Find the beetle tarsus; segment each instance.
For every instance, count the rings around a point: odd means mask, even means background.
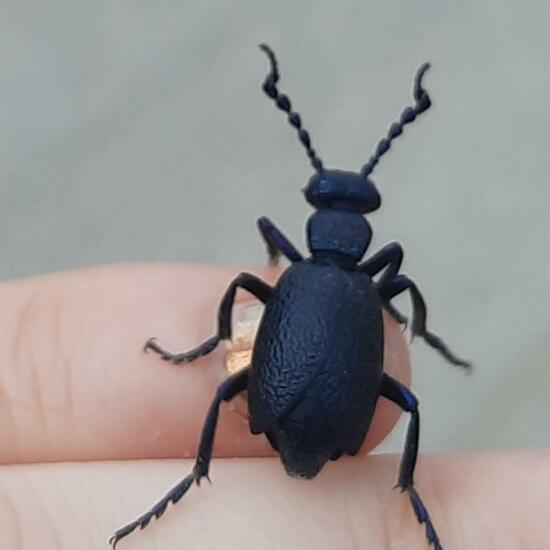
[[[225,380],[218,388],[207,415],[202,432],[196,461],[191,473],[184,478],[147,512],[134,521],[116,531],[109,541],[114,550],[118,542],[138,528],[143,529],[149,525],[150,521],[154,518],[158,519],[163,515],[170,503],[175,504],[185,495],[195,482],[199,487],[201,479],[205,478],[211,483],[208,472],[211,459],[214,439],[221,403],[229,401],[239,393],[246,389],[248,377],[248,367]]]
[[[393,402],[405,411],[411,413],[411,419],[407,431],[405,447],[400,467],[397,486],[403,492],[407,492],[416,517],[419,523],[424,525],[428,542],[434,546],[434,550],[443,550],[436,531],[430,518],[428,511],[414,487],[414,474],[418,452],[420,421],[418,411],[418,401],[412,392],[402,384],[388,375],[383,374],[381,395]]]
[[[448,361],[455,366],[463,368],[469,372],[473,369],[471,362],[465,360],[460,358],[453,353],[439,336],[426,330],[423,334],[419,334],[429,346],[435,349]]]
[[[153,518],[157,519],[161,517],[166,510],[169,503],[176,504],[190,488],[195,480],[194,474],[189,474],[179,483],[172,489],[157,503],[147,512],[132,522],[117,530],[109,540],[109,542],[114,550],[119,541],[130,534],[138,528],[143,529],[147,527]]]
[[[169,352],[160,346],[157,342],[155,338],[150,338],[145,344],[144,349],[146,352],[150,350],[160,355],[161,359],[172,363],[176,365],[184,363],[190,363],[214,350],[221,340],[218,336],[214,336],[188,352],[174,353]]]
[[[426,508],[414,487],[409,487],[403,490],[408,492],[410,501],[418,521],[421,525],[425,524],[426,538],[428,543],[434,547],[434,550],[443,550],[443,549],[436,531],[430,518]]]
[[[158,337],[150,337],[146,342],[143,347],[143,350],[146,354],[150,348],[151,349],[156,343]]]

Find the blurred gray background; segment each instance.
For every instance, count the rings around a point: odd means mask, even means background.
[[[371,252],[390,240],[400,240],[406,252],[404,270],[417,281],[429,304],[431,329],[445,337],[453,349],[476,363],[472,377],[455,371],[420,341],[413,344],[414,387],[421,400],[424,450],[455,450],[549,445],[550,400],[549,253],[550,145],[550,5],[547,1],[509,2],[496,1],[325,2],[93,1],[19,2],[4,0],[0,5],[0,207],[1,277],[5,279],[104,263],[154,261],[263,264],[265,251],[255,229],[255,218],[266,213],[303,249],[304,222],[310,210],[300,192],[311,172],[306,156],[283,116],[259,90],[269,64],[256,46],[264,40],[278,52],[282,75],[281,90],[288,92],[326,166],[358,169],[410,99],[412,79],[418,65],[428,59],[433,65],[425,80],[435,105],[400,137],[372,175],[383,197],[383,208],[370,217],[375,233]],[[402,445],[403,423],[382,448],[398,451]]]

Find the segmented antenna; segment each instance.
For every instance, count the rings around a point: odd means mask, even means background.
[[[280,94],[277,88],[277,83],[280,77],[278,67],[277,60],[274,53],[268,45],[264,44],[260,44],[260,49],[266,53],[270,61],[271,67],[271,71],[266,77],[263,84],[262,89],[269,97],[275,101],[277,107],[288,114],[288,122],[297,130],[299,139],[305,148],[312,165],[317,172],[322,172],[323,166],[321,159],[317,157],[316,153],[312,146],[309,134],[302,126],[300,115],[292,110],[292,107],[288,96],[284,94]]]
[[[391,143],[395,138],[402,134],[404,126],[414,121],[418,115],[427,110],[431,105],[431,101],[427,92],[422,87],[422,80],[423,76],[430,66],[430,63],[424,63],[417,71],[414,82],[413,94],[415,101],[414,107],[406,107],[402,113],[398,122],[394,122],[391,126],[386,137],[379,142],[376,148],[375,154],[371,156],[367,164],[362,167],[361,173],[365,178],[371,173],[383,155],[390,149]]]

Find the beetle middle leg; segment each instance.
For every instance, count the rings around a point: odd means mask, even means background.
[[[372,277],[384,269],[383,273],[377,285],[383,284],[384,281],[394,276],[398,273],[402,263],[403,257],[403,250],[400,244],[395,241],[386,245],[358,267],[358,270],[366,273]],[[389,300],[384,300],[383,305],[384,309],[400,324],[407,325],[408,321],[407,317],[402,314],[393,306]]]
[[[379,283],[379,291],[383,301],[388,301],[398,294],[406,290],[410,291],[413,306],[412,335],[422,337],[426,343],[441,353],[442,356],[455,366],[466,368],[471,368],[470,362],[464,360],[454,355],[442,339],[437,335],[428,331],[426,327],[427,309],[423,298],[415,283],[405,275],[397,275]]]
[[[269,259],[269,265],[277,266],[281,254],[292,262],[297,262],[303,260],[303,256],[280,230],[266,217],[262,216],[257,221],[258,228],[263,239],[266,245]]]
[[[440,542],[427,510],[419,495],[414,487],[414,473],[418,452],[419,430],[420,424],[418,410],[418,402],[413,393],[399,382],[388,375],[384,373],[382,383],[381,395],[411,414],[411,418],[407,432],[404,454],[401,462],[397,486],[403,491],[408,493],[410,501],[418,521],[421,524],[425,524],[426,536],[429,544],[433,545],[435,550],[444,550]]]
[[[218,312],[218,330],[216,335],[210,338],[195,348],[187,352],[177,353],[171,353],[161,347],[153,337],[146,342],[144,349],[153,351],[159,354],[163,360],[170,361],[175,364],[186,363],[191,362],[202,356],[206,355],[214,350],[221,340],[226,340],[231,338],[232,329],[231,324],[231,316],[237,289],[241,288],[248,291],[265,304],[272,293],[273,288],[254,275],[246,273],[242,273],[235,278],[228,288],[220,304]]]
[[[210,480],[208,475],[211,459],[214,439],[221,403],[229,401],[246,389],[248,380],[249,366],[226,379],[218,388],[215,397],[210,406],[202,432],[197,457],[192,472],[185,477],[148,511],[134,521],[116,531],[109,541],[114,549],[119,541],[134,531],[138,528],[143,529],[148,525],[153,517],[157,519],[164,514],[169,503],[176,504],[187,492],[194,482],[199,485],[202,478]]]

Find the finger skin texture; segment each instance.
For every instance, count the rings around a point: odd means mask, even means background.
[[[211,354],[191,364],[176,366],[164,363],[156,354],[143,352],[143,345],[149,337],[156,336],[163,345],[175,352],[190,349],[215,333],[218,304],[226,288],[242,268],[164,265],[131,265],[75,271],[0,284],[0,464],[54,461],[194,457],[206,411],[216,388],[225,377],[223,343]],[[222,409],[214,456],[264,456],[274,454],[264,436],[250,435],[247,420],[225,405]],[[386,318],[386,371],[406,384],[410,382],[408,348],[398,326]],[[372,448],[388,434],[400,415],[395,406],[381,399],[364,450]],[[280,273],[272,269],[249,269],[272,285]],[[250,296],[242,293],[239,298],[250,300]]]
[[[217,386],[225,377],[223,348],[193,364],[175,367],[141,350],[151,335],[176,352],[190,348],[215,333],[217,305],[228,284],[243,269],[164,265],[135,265],[92,269],[0,284],[0,461],[0,527],[0,548],[15,550],[108,549],[107,539],[119,527],[143,512],[192,468],[193,460],[157,460],[164,457],[194,457],[206,411]],[[418,525],[406,496],[393,489],[398,473],[400,456],[360,456],[329,463],[313,481],[290,479],[272,453],[263,436],[251,437],[246,420],[230,407],[223,407],[214,452],[215,458],[210,469],[214,485],[203,483],[149,528],[120,542],[119,549],[183,548],[190,549],[229,548],[273,550],[288,547],[321,550],[427,550],[423,528]],[[546,548],[550,539],[550,455],[549,451],[451,456],[421,456],[415,479],[446,550],[501,550]],[[411,381],[407,345],[397,324],[385,319],[386,372],[407,384]],[[364,452],[386,437],[400,414],[396,407],[381,398]],[[266,269],[249,269],[273,285],[280,273]]]
[[[325,550],[427,550],[423,530],[416,522],[405,495],[394,489],[399,456],[350,457],[330,464],[313,481],[288,478],[275,458],[216,459],[212,468],[213,485],[203,484],[146,529],[121,542],[119,550],[149,550],[155,548],[198,550],[222,548],[276,550],[291,548]],[[6,466],[0,468],[0,529],[3,549],[22,550],[108,549],[107,538],[121,524],[138,514],[173,482],[191,467],[191,460],[148,461]],[[425,456],[420,459],[417,481],[447,550],[516,550],[548,548],[549,531],[550,452],[541,451],[449,456]]]

